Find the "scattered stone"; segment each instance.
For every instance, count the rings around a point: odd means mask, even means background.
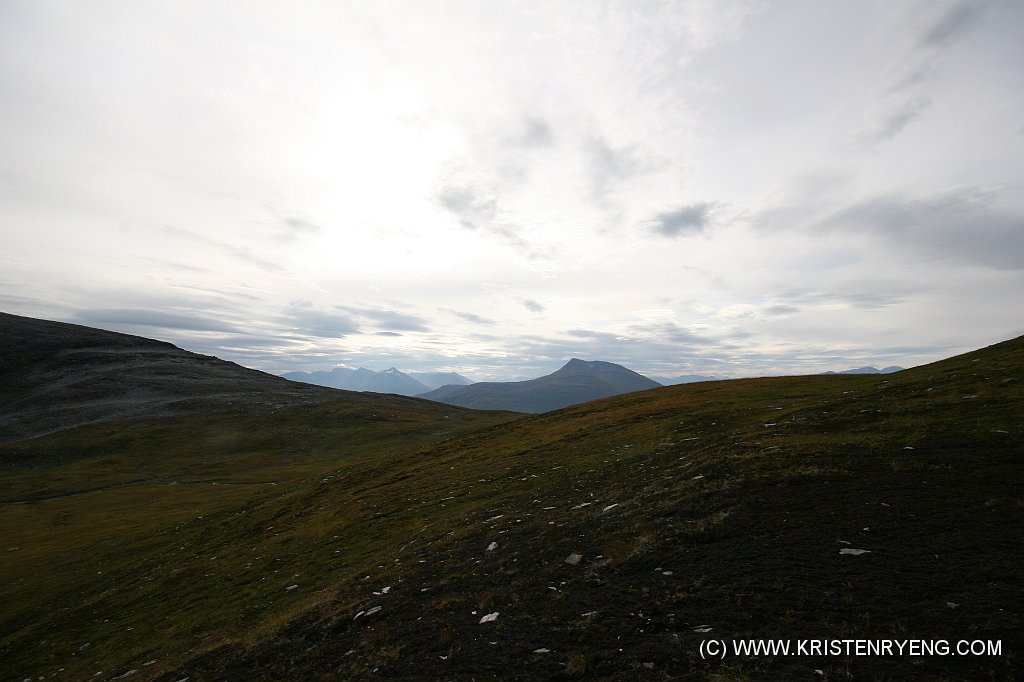
[[[665,570],[667,571],[662,571],[662,575],[665,576],[671,576],[673,575],[673,571],[669,570]]]
[[[700,480],[704,478],[704,475],[696,475],[690,480]]]
[[[644,668],[649,670],[653,670],[655,666],[654,662],[645,662],[642,664]]]
[[[493,541],[487,546],[486,551],[493,551],[497,549],[499,544]]]
[[[550,649],[546,648],[538,648],[533,651],[533,653],[538,654],[543,654],[550,653]]]
[[[365,612],[365,616],[370,616],[382,610],[382,606],[375,606]]]
[[[391,588],[390,586],[386,586],[381,589],[381,594],[388,594]]]
[[[289,591],[296,589],[298,586],[297,584],[293,584],[285,588],[288,592]]]
[[[499,612],[492,612],[494,613],[487,614],[482,617],[478,623],[482,624],[496,621],[499,615]]]
[[[594,503],[590,502],[585,502],[572,507],[571,510],[575,510],[583,508],[589,506]]]
[[[618,506],[619,506],[620,503],[614,503],[603,508],[602,513],[607,512],[613,509]]]
[[[948,608],[953,609],[957,608],[961,605],[960,604],[952,602],[947,602],[946,604]]]
[[[581,554],[576,553],[572,553],[565,559],[565,563],[574,566],[578,564],[583,558]]]
[[[858,556],[863,554],[870,553],[870,550],[859,549],[849,548],[843,548],[838,551],[842,555],[851,555]]]
[[[693,631],[699,633],[706,633],[712,631],[713,627],[709,625],[701,625],[694,628],[693,627]]]

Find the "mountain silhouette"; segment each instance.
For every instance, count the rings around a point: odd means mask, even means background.
[[[535,413],[545,412],[606,397],[659,387],[661,384],[617,364],[600,361],[586,361],[574,358],[554,373],[535,379],[517,382],[482,382],[464,386],[446,386],[418,396],[426,399],[453,405],[478,409],[508,410]]]
[[[375,371],[364,368],[355,369],[344,367],[340,367],[327,371],[304,372],[300,371],[290,372],[280,375],[285,378],[294,381],[352,391],[362,391],[413,396],[447,385],[462,385],[471,384],[470,380],[454,372],[439,372],[421,373],[403,372],[393,367],[382,371]]]

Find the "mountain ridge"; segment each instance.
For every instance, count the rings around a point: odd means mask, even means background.
[[[564,366],[552,373],[538,378],[519,382],[480,382],[466,386],[447,386],[416,396],[421,398],[473,409],[492,409],[534,413],[546,412],[619,394],[658,388],[661,384],[620,365],[603,361],[586,361],[573,357]]]
[[[873,366],[863,366],[865,367],[854,368],[841,371],[826,371],[821,374],[889,374],[905,370],[905,368],[897,366],[889,366],[879,369]]]
[[[377,371],[361,368],[336,367],[331,370],[309,372],[297,371],[284,373],[280,376],[292,381],[353,391],[365,391],[413,396],[433,390],[445,385],[467,385],[473,382],[456,372],[403,372],[394,367],[385,370]]]
[[[163,417],[207,411],[223,411],[241,403],[257,403],[268,409],[346,399],[364,405],[381,403],[370,394],[297,382],[213,357],[187,351],[167,342],[73,324],[0,313],[0,442],[79,427],[86,424],[138,417]],[[404,396],[395,400],[414,401],[418,399]]]

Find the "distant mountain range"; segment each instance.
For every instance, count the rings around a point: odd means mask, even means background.
[[[556,372],[536,379],[517,382],[482,382],[464,386],[445,386],[417,397],[458,406],[480,409],[505,410],[535,413],[545,412],[601,398],[660,387],[658,382],[616,364],[598,361],[585,361],[574,358]]]
[[[832,371],[823,372],[822,374],[887,374],[905,370],[904,368],[897,366],[890,366],[880,369],[870,366],[865,367],[850,369],[838,372]]]
[[[298,370],[280,375],[289,380],[338,389],[413,396],[444,403],[479,409],[498,409],[537,413],[614,395],[656,387],[722,380],[719,376],[694,374],[671,377],[646,377],[614,363],[574,359],[557,372],[537,379],[513,382],[474,382],[463,375],[453,372],[403,372],[393,367],[382,371],[340,367],[327,371],[303,372]],[[902,371],[903,367],[889,366],[880,369],[870,366],[839,371],[825,371],[820,374],[886,374]]]
[[[722,377],[692,374],[690,375],[683,375],[675,377],[667,377],[655,376],[650,378],[666,386],[701,382],[722,380]]]
[[[472,383],[469,379],[455,372],[405,373],[393,367],[382,371],[374,371],[363,368],[354,369],[340,367],[327,371],[305,372],[291,372],[280,375],[287,379],[322,386],[355,391],[364,391],[411,396],[421,394],[448,385],[466,385]]]

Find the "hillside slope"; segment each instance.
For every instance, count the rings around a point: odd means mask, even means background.
[[[1019,487],[1024,480],[1024,339],[1017,340],[898,375],[785,378],[729,381],[648,391],[516,421],[463,437],[406,462],[374,492],[377,534],[406,522],[408,533],[378,554],[379,565],[334,587],[333,597],[264,640],[219,646],[163,679],[189,675],[204,679],[258,672],[260,679],[336,673],[340,680],[378,675],[401,679],[557,679],[581,677],[604,679],[821,679],[905,679],[1012,679],[1022,673],[1024,506]],[[760,657],[702,661],[699,643],[709,638],[982,640],[1001,643],[1000,656]],[[307,507],[335,496],[329,484],[310,492]]]
[[[237,401],[255,401],[278,406],[338,399],[339,392],[292,382],[215,358],[188,352],[164,342],[65,323],[42,320],[0,313],[0,434],[0,442],[94,422],[143,415],[168,415],[227,406]]]
[[[660,388],[517,419],[409,400],[421,413],[359,409],[346,402],[285,408],[249,419],[231,440],[213,437],[222,420],[178,417],[136,421],[117,440],[97,424],[0,446],[0,455],[47,463],[40,455],[59,449],[87,452],[73,479],[81,486],[116,472],[149,478],[0,508],[0,672],[5,679],[60,675],[69,679],[182,680],[385,679],[1016,679],[1022,670],[1024,506],[1024,338],[893,375],[816,376],[724,381]],[[998,656],[731,656],[703,661],[699,646],[710,638],[991,640],[1001,642]],[[40,480],[32,468],[8,468],[3,481],[23,495],[78,464],[58,457]]]
[[[540,413],[615,395],[657,388],[660,384],[626,368],[612,363],[597,361],[588,362],[574,358],[554,373],[535,379],[518,382],[482,382],[464,386],[446,386],[418,396],[426,399],[476,409],[495,409],[534,413]]]

